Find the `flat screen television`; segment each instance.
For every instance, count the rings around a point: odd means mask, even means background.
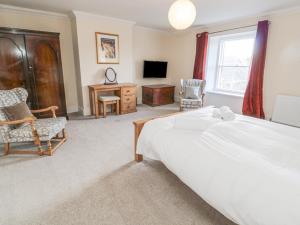
[[[144,68],[143,77],[146,78],[166,78],[167,72],[167,66],[168,62],[158,61],[144,61]]]

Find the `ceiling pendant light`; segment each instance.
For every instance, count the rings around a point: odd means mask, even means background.
[[[170,23],[175,29],[179,30],[183,30],[191,26],[193,23],[196,17],[196,8],[192,1],[190,0],[176,0],[171,6],[169,10],[168,17]]]

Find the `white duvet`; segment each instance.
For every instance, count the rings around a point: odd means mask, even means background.
[[[145,124],[138,141],[137,152],[149,158],[162,161],[168,169],[211,205],[231,220],[242,225],[300,225],[300,129],[286,126],[262,120],[237,115],[235,120],[225,122],[211,117],[212,108],[204,108],[204,109],[164,118],[156,119]]]

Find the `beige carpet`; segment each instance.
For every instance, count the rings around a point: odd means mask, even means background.
[[[133,130],[132,121],[136,119],[173,112],[178,109],[174,105],[154,108],[145,106],[139,107],[138,112],[133,114],[118,116],[110,116],[106,119],[92,120],[70,120],[67,127],[69,139],[52,157],[24,156],[12,156],[0,157],[0,225],[7,225],[156,225],[229,225],[233,224],[212,208],[180,181],[159,162],[147,161],[138,164],[132,161],[133,157]]]

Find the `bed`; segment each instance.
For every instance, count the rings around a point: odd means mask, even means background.
[[[246,225],[300,225],[300,129],[267,121],[239,115],[232,121],[212,121],[212,108],[210,107],[195,111],[175,114],[160,118],[142,120],[134,122],[135,128],[135,140],[136,144],[135,157],[136,161],[142,161],[144,157],[160,161],[181,180],[208,203],[228,218],[237,224]]]

